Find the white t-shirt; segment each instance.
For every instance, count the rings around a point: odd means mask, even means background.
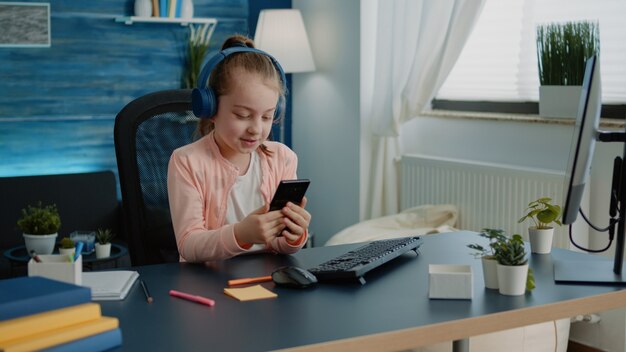
[[[226,223],[231,224],[238,223],[251,213],[265,204],[260,190],[261,182],[261,167],[259,162],[257,153],[253,151],[248,169],[244,175],[238,176],[235,183],[228,196],[226,214]],[[259,244],[255,244],[247,251],[255,251],[265,249],[265,245]]]

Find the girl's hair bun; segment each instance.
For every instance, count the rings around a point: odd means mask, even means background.
[[[222,46],[221,50],[236,46],[243,46],[253,48],[255,47],[254,44],[253,40],[244,35],[236,34],[237,35],[233,35],[226,39]]]

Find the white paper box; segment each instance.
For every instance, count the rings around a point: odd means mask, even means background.
[[[456,265],[434,264],[429,264],[429,298],[434,299],[473,299],[473,278],[471,265]]]
[[[69,261],[67,255],[38,255],[42,262],[37,262],[32,258],[28,263],[28,276],[40,276],[77,285],[82,285],[82,255],[75,261],[73,263]]]

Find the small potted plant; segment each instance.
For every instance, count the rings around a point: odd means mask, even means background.
[[[489,245],[485,246],[478,244],[472,244],[466,245],[471,249],[475,250],[474,257],[482,259],[482,264],[485,287],[491,289],[499,289],[496,265],[497,263],[495,255],[495,247],[497,243],[505,240],[506,236],[503,230],[499,229],[495,229],[483,228],[479,236],[489,239]]]
[[[539,115],[546,117],[565,117],[575,118],[583,80],[586,60],[592,56],[600,53],[600,46],[599,25],[597,21],[578,21],[576,22],[554,23],[542,24],[537,27],[536,36],[538,67],[540,84],[539,91]]]
[[[21,211],[21,216],[17,222],[17,227],[22,231],[28,253],[33,251],[37,254],[52,254],[61,224],[60,216],[56,204],[44,205],[40,201],[35,205],[29,205]]]
[[[68,237],[64,237],[61,241],[59,247],[59,254],[64,255],[73,255],[75,251],[75,243]]]
[[[96,258],[100,259],[102,258],[106,258],[110,256],[111,246],[111,241],[115,236],[111,229],[98,229],[96,232],[96,242],[95,246]]]
[[[518,233],[494,244],[494,251],[497,262],[497,272],[500,294],[507,295],[523,295],[527,289],[531,291],[534,287],[534,278],[531,271],[529,271],[527,253],[522,238]]]
[[[552,224],[562,225],[559,219],[561,212],[561,206],[551,204],[552,199],[548,197],[543,197],[529,203],[527,209],[527,214],[518,220],[518,224],[530,219],[534,225],[529,227],[529,240],[531,244],[531,252],[535,253],[544,254],[550,253],[552,245],[554,231],[554,227],[550,226]]]
[[[182,82],[182,86],[189,89],[197,87],[197,80],[206,56],[208,52],[213,27],[208,24],[205,24],[201,26],[189,25],[189,36],[186,44],[184,56],[185,57],[184,64]]]

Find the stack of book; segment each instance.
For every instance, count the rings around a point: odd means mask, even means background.
[[[122,337],[117,318],[101,316],[100,304],[91,302],[91,289],[41,277],[22,277],[0,281],[0,352],[41,350],[48,351],[103,351],[121,345]]]
[[[153,17],[181,18],[181,12],[182,0],[152,0],[152,13]]]

